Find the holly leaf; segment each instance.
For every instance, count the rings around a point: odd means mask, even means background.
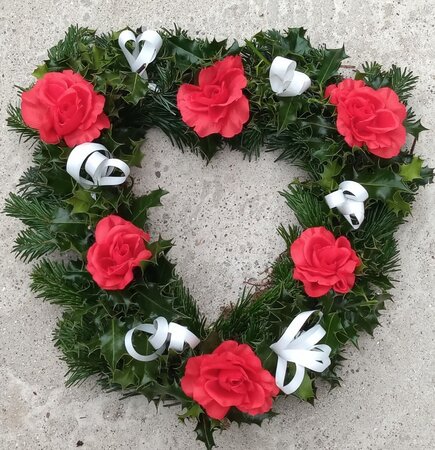
[[[303,380],[301,384],[298,389],[293,394],[302,400],[312,402],[315,396],[313,385],[314,380],[311,379],[309,375],[305,372]]]
[[[127,330],[124,322],[119,319],[112,319],[110,322],[110,326],[107,332],[100,337],[101,352],[106,360],[112,371],[116,370],[117,363],[126,352],[124,344],[124,340],[125,336]]]
[[[200,405],[197,403],[195,403],[183,413],[178,415],[178,417],[183,423],[186,419],[199,418],[200,414],[204,414],[204,412]]]
[[[405,181],[410,182],[416,179],[421,179],[421,173],[422,165],[424,161],[418,156],[413,156],[411,163],[407,164],[401,164],[400,166],[399,173]]]
[[[262,425],[263,421],[267,419],[270,420],[279,414],[273,411],[268,411],[267,413],[255,415],[251,415],[244,413],[239,410],[235,408],[231,408],[225,417],[232,422],[236,422],[239,426],[243,423],[250,424],[254,424],[260,426]]]
[[[343,60],[348,58],[343,47],[339,49],[325,49],[325,56],[318,72],[317,76],[317,80],[320,86],[323,86],[329,79],[337,74]]]
[[[405,120],[404,125],[406,129],[406,131],[417,139],[418,139],[420,133],[427,130],[421,123],[421,119],[413,121],[408,119],[409,120]]]
[[[377,168],[374,173],[366,172],[355,172],[355,180],[364,186],[364,187],[368,192],[370,198],[375,198],[383,201],[392,200],[396,192],[400,192],[413,193],[410,189],[403,181],[402,177],[388,168]]]
[[[212,158],[218,151],[220,147],[221,143],[221,139],[218,134],[213,134],[203,138],[199,139],[199,143],[201,155],[208,163]]]
[[[33,76],[38,79],[42,78],[48,71],[48,68],[46,64],[44,62],[44,64],[37,66],[37,68],[33,71],[32,76]]]
[[[334,178],[340,174],[342,169],[342,164],[335,160],[333,160],[324,165],[322,174],[319,183],[324,189],[332,191],[332,190],[337,189],[338,185]]]
[[[411,207],[409,203],[402,198],[401,192],[396,192],[394,193],[393,198],[387,201],[388,204],[391,209],[397,214],[402,213],[405,215],[409,214],[411,211]]]
[[[214,426],[210,419],[206,414],[201,414],[198,419],[198,423],[194,431],[196,432],[197,436],[196,440],[202,441],[205,445],[207,450],[211,450],[212,448],[216,446],[213,436],[213,432],[219,427]]]
[[[80,188],[75,191],[73,195],[70,199],[66,200],[66,204],[67,203],[73,206],[72,214],[88,213],[91,206],[94,202],[90,192],[86,190]]]
[[[279,100],[278,119],[278,131],[280,132],[285,129],[286,129],[289,124],[297,119],[297,113],[299,108],[301,104],[301,100],[295,97],[291,98],[282,98]]]
[[[139,74],[135,73],[129,73],[124,76],[123,83],[124,87],[128,94],[123,96],[123,99],[128,103],[135,105],[141,100],[143,99],[148,92],[148,82],[142,78]]]
[[[173,298],[162,293],[162,288],[153,283],[147,283],[139,282],[134,284],[134,301],[139,307],[142,314],[147,317],[154,317],[163,316],[169,321],[173,320],[177,313],[173,306]]]
[[[141,196],[134,199],[131,205],[131,215],[128,219],[133,223],[140,228],[144,228],[148,215],[148,210],[153,207],[161,206],[161,198],[169,192],[163,190],[159,188],[146,195]]]

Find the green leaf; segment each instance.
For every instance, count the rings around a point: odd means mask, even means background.
[[[123,80],[124,86],[128,94],[123,96],[123,99],[128,103],[135,105],[141,100],[143,99],[148,92],[148,82],[142,78],[139,74],[135,73],[129,73],[125,75]]]
[[[177,313],[173,306],[174,298],[171,296],[167,296],[162,293],[162,288],[156,284],[150,283],[141,283],[139,282],[134,285],[135,292],[133,297],[135,302],[139,307],[142,314],[147,317],[156,318],[154,317],[162,316],[166,318],[168,322],[174,319]]]
[[[320,86],[324,87],[324,85],[329,79],[337,74],[343,60],[348,57],[345,52],[344,47],[338,49],[329,49],[325,50],[325,56],[323,60],[317,75],[317,80]]]
[[[198,419],[198,423],[194,431],[195,431],[197,435],[197,439],[205,444],[207,450],[211,450],[212,448],[216,446],[213,436],[213,433],[216,428],[213,425],[211,421],[205,414],[201,414]]]
[[[255,415],[251,415],[244,413],[237,409],[233,407],[229,411],[225,417],[232,422],[234,421],[240,425],[243,423],[249,424],[253,424],[261,426],[264,420],[270,420],[279,414],[272,411],[268,411],[267,413]]]
[[[126,352],[124,342],[125,335],[127,331],[125,323],[118,319],[112,319],[109,324],[110,324],[109,330],[104,335],[100,336],[101,352],[109,365],[112,371],[116,371],[117,363]]]
[[[128,219],[140,228],[144,228],[148,215],[148,210],[153,207],[161,206],[161,198],[169,192],[163,190],[159,188],[159,189],[153,191],[146,195],[141,196],[134,199],[131,205],[131,217]]]
[[[32,76],[33,76],[38,79],[42,78],[48,71],[47,65],[45,63],[41,65],[40,65],[33,71]]]
[[[407,164],[401,164],[400,167],[399,173],[405,181],[410,182],[416,179],[421,179],[421,173],[422,165],[424,161],[418,156],[413,156],[411,163]]]
[[[301,105],[301,100],[296,97],[291,98],[282,98],[279,100],[278,119],[278,130],[279,132],[285,129],[289,124],[297,119],[297,114],[298,110]]]
[[[337,160],[333,160],[324,165],[322,175],[321,173],[321,178],[319,182],[322,187],[327,190],[331,191],[337,188],[338,184],[334,178],[340,174],[342,169],[342,163],[340,164]]]
[[[402,213],[405,215],[409,214],[411,211],[411,207],[409,203],[402,198],[401,192],[396,191],[398,192],[395,192],[392,198],[387,201],[388,204],[391,209],[397,214]]]
[[[72,197],[65,202],[73,206],[72,214],[87,213],[94,202],[90,192],[86,190],[79,188],[74,193]]]
[[[305,401],[309,401],[314,399],[315,395],[313,387],[313,379],[311,379],[307,372],[305,372],[304,377],[302,383],[299,387],[294,393],[294,395],[301,399]]]
[[[195,403],[183,413],[178,415],[179,419],[184,422],[186,419],[199,418],[200,415],[205,413],[204,412],[200,405],[196,403]]]
[[[384,201],[393,199],[394,194],[399,191],[400,192],[413,193],[410,189],[403,181],[402,177],[388,168],[376,168],[376,172],[355,172],[355,180],[364,186],[368,192],[370,198],[375,198]]]
[[[221,140],[220,136],[216,134],[212,134],[204,138],[199,139],[200,152],[202,157],[208,162],[212,159],[213,156],[217,153],[219,149],[221,144]]]
[[[419,134],[424,131],[429,130],[421,124],[421,119],[414,121],[409,120],[405,120],[404,125],[406,129],[406,131],[417,139],[419,138]]]

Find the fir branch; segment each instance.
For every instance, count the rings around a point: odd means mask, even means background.
[[[32,277],[31,289],[36,293],[38,298],[43,298],[51,303],[61,305],[68,309],[79,311],[83,308],[87,308],[91,299],[89,292],[85,292],[91,284],[88,272],[80,271],[70,263],[50,261],[45,259],[37,263],[32,272],[31,279]]]
[[[7,126],[20,135],[19,139],[25,142],[40,137],[37,131],[27,126],[24,122],[21,113],[21,109],[20,107],[9,104],[7,108],[7,115],[8,113],[7,121]]]
[[[17,254],[17,256],[26,262],[28,262],[54,252],[60,249],[58,242],[53,236],[54,235],[45,229],[32,229],[28,228],[19,232],[13,247],[13,252]]]
[[[289,184],[288,191],[281,192],[279,193],[285,198],[288,205],[294,212],[299,222],[304,229],[319,226],[328,226],[328,209],[326,203],[313,194],[311,190],[299,184],[295,184],[290,186]]]
[[[11,193],[8,199],[6,199],[4,211],[6,215],[12,217],[20,219],[24,224],[37,230],[47,230],[48,225],[51,223],[55,210],[54,205],[49,205],[45,202],[39,199],[34,198],[30,199],[19,196],[15,194]]]

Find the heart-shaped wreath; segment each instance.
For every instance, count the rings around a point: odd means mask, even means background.
[[[349,342],[356,344],[360,332],[373,332],[392,286],[391,274],[398,268],[398,252],[394,233],[407,215],[419,187],[431,182],[433,173],[413,151],[423,127],[407,103],[417,78],[409,71],[394,66],[386,71],[377,63],[366,64],[350,78],[343,79],[338,73],[346,56],[344,49],[313,48],[302,29],[260,32],[243,45],[189,38],[185,31],[150,30],[138,35],[129,30],[99,36],[87,28],[70,27],[65,38],[49,51],[47,60],[33,72],[38,81],[30,89],[20,89],[21,107],[10,106],[8,125],[34,144],[33,164],[20,179],[18,194],[10,194],[5,210],[8,215],[19,218],[28,227],[19,233],[14,250],[25,262],[40,258],[32,271],[32,288],[36,295],[65,308],[53,337],[68,367],[68,386],[95,375],[104,389],[121,389],[125,395],[144,394],[149,401],[179,403],[183,409],[178,418],[197,420],[196,435],[210,448],[214,445],[213,430],[227,428],[230,421],[261,424],[264,419],[273,417],[272,400],[281,392],[312,402],[315,396],[315,375],[335,386],[341,381],[336,372],[344,346]],[[149,208],[158,206],[165,192],[160,189],[139,197],[135,195],[129,166],[141,166],[141,147],[147,129],[158,126],[180,149],[190,149],[208,160],[224,145],[240,151],[249,158],[257,156],[262,148],[279,152],[278,158],[304,167],[308,180],[294,182],[282,194],[301,225],[278,227],[287,248],[273,263],[269,276],[259,289],[244,293],[236,305],[226,308],[215,323],[208,324],[167,258],[172,242],[159,238],[153,242],[144,230]],[[66,252],[69,257],[48,259],[47,254]],[[406,134],[413,138],[410,148],[406,146]]]

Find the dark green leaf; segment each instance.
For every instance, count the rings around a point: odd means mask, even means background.
[[[119,319],[112,319],[109,324],[108,331],[100,337],[101,348],[101,352],[109,365],[112,371],[116,370],[118,362],[126,352],[124,342],[125,335],[128,330],[127,329],[124,322]]]
[[[344,47],[338,49],[329,49],[325,50],[325,55],[317,75],[317,80],[320,86],[324,86],[329,79],[337,74],[343,60],[348,57],[345,52]]]

